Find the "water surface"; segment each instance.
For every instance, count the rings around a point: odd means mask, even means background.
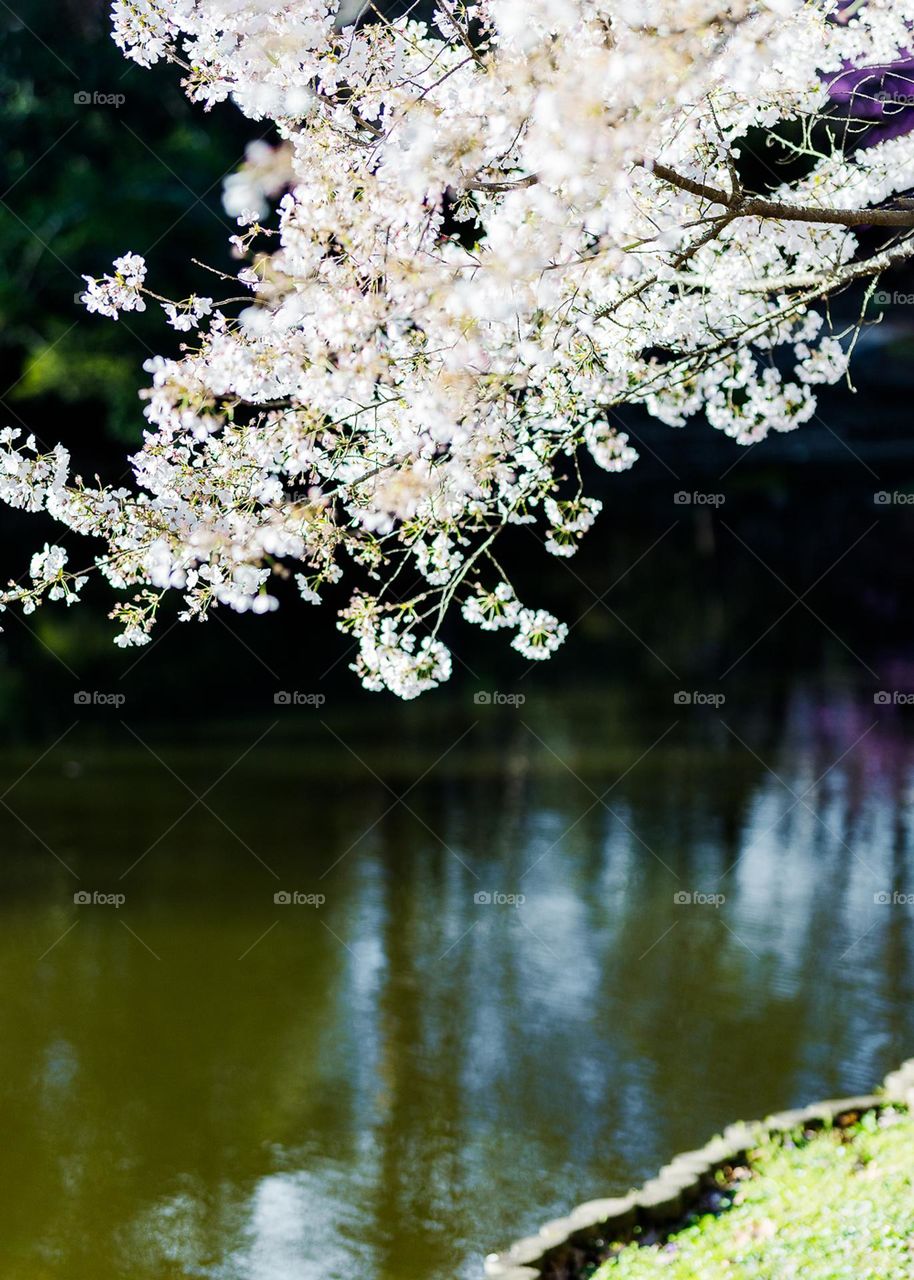
[[[875,898],[914,893],[911,841],[912,753],[904,709],[874,705],[872,691],[796,681],[779,696],[714,710],[666,703],[635,714],[624,690],[530,697],[520,709],[431,700],[392,725],[386,710],[354,716],[293,709],[273,722],[138,740],[113,717],[105,733],[81,723],[39,760],[53,740],[0,756],[0,833],[0,1094],[2,1101],[0,1228],[3,1280],[191,1280],[441,1280],[480,1275],[483,1255],[587,1198],[621,1192],[728,1122],[823,1096],[865,1090],[914,1047],[912,905]],[[124,894],[122,905],[74,902],[74,893]],[[325,896],[323,905],[274,902],[280,892]]]

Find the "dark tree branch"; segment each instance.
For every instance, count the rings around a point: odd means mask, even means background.
[[[829,209],[812,206],[795,206],[756,197],[745,197],[737,193],[730,194],[687,177],[658,162],[654,162],[649,168],[662,181],[705,200],[725,207],[738,217],[752,216],[777,220],[840,225],[847,227],[872,226],[909,228],[914,226],[914,208],[882,209]]]

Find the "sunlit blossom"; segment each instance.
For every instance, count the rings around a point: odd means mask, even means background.
[[[86,276],[85,307],[112,319],[156,301],[172,328],[190,336],[179,357],[150,359],[144,443],[132,459],[134,487],[113,489],[72,476],[66,449],[43,450],[13,430],[0,435],[0,500],[92,537],[96,566],[121,597],[112,612],[122,645],[147,644],[167,594],[180,593],[182,620],[205,620],[214,607],[261,614],[277,607],[279,580],[293,577],[302,600],[320,605],[326,583],[349,584],[339,623],[360,645],[355,669],[367,687],[411,698],[448,678],[452,658],[438,636],[452,606],[470,624],[511,633],[510,644],[529,660],[550,657],[569,630],[535,601],[519,601],[496,556],[496,540],[517,524],[536,526],[548,552],[567,558],[598,518],[601,503],[586,494],[595,466],[617,474],[638,460],[615,410],[632,403],[675,428],[697,415],[743,446],[811,420],[817,388],[844,376],[854,335],[830,329],[822,298],[914,256],[913,217],[893,213],[895,196],[914,188],[914,132],[860,146],[855,130],[814,128],[833,107],[828,86],[850,67],[885,66],[910,47],[914,0],[869,0],[840,23],[833,0],[489,0],[441,5],[431,27],[407,17],[352,26],[358,7],[339,12],[325,0],[115,0],[112,13],[116,43],[141,66],[169,58],[186,68],[185,89],[205,109],[228,98],[280,141],[252,143],[224,192],[238,268],[224,298],[165,299],[150,291],[144,259],[126,252],[102,278]],[[47,546],[4,603],[75,598],[85,578]],[[752,193],[742,188],[745,155],[787,135],[805,138],[806,165]]]

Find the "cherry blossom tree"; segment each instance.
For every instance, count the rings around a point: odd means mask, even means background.
[[[629,469],[638,455],[609,417],[613,407],[635,403],[674,428],[698,414],[743,446],[810,420],[817,386],[843,377],[854,337],[827,324],[823,301],[859,282],[871,292],[881,274],[914,256],[914,135],[904,131],[869,145],[846,94],[848,69],[886,68],[909,60],[914,0],[478,0],[437,0],[427,22],[316,0],[114,0],[114,40],[138,64],[171,60],[202,109],[229,97],[249,119],[276,124],[279,145],[255,144],[226,187],[226,207],[237,219],[238,278],[209,275],[208,296],[168,300],[149,287],[144,259],[127,251],[100,280],[86,276],[85,306],[110,318],[154,304],[187,341],[180,359],[151,359],[144,444],[132,459],[133,488],[111,488],[74,477],[63,446],[48,453],[10,429],[0,435],[0,498],[102,542],[91,565],[74,570],[62,546],[46,546],[2,599],[30,612],[46,598],[74,602],[93,567],[121,594],[113,612],[123,646],[147,643],[163,598],[178,591],[185,619],[204,619],[215,606],[262,613],[277,606],[270,583],[293,575],[304,602],[319,605],[329,583],[349,584],[338,625],[360,642],[355,668],[366,686],[412,697],[449,677],[451,657],[438,635],[449,609],[486,630],[504,630],[526,658],[548,658],[567,630],[535,601],[519,601],[498,560],[498,536],[512,524],[538,525],[548,554],[571,556],[601,508],[584,490],[584,455],[611,473]],[[794,157],[790,169],[747,188],[747,149],[763,161],[771,143]],[[851,96],[869,93],[864,75]]]

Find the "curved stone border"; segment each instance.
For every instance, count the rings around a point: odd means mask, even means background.
[[[704,1193],[715,1186],[715,1175],[722,1169],[746,1162],[749,1151],[760,1141],[776,1134],[786,1135],[799,1128],[816,1128],[837,1123],[844,1117],[896,1104],[914,1109],[914,1057],[887,1076],[879,1094],[826,1100],[804,1108],[776,1113],[761,1121],[733,1123],[699,1150],[678,1154],[657,1176],[623,1197],[590,1201],[576,1207],[568,1216],[546,1223],[537,1234],[518,1241],[503,1252],[487,1255],[484,1273],[495,1280],[539,1280],[543,1277],[573,1275],[582,1254],[615,1243],[628,1243],[639,1229],[673,1226]]]

